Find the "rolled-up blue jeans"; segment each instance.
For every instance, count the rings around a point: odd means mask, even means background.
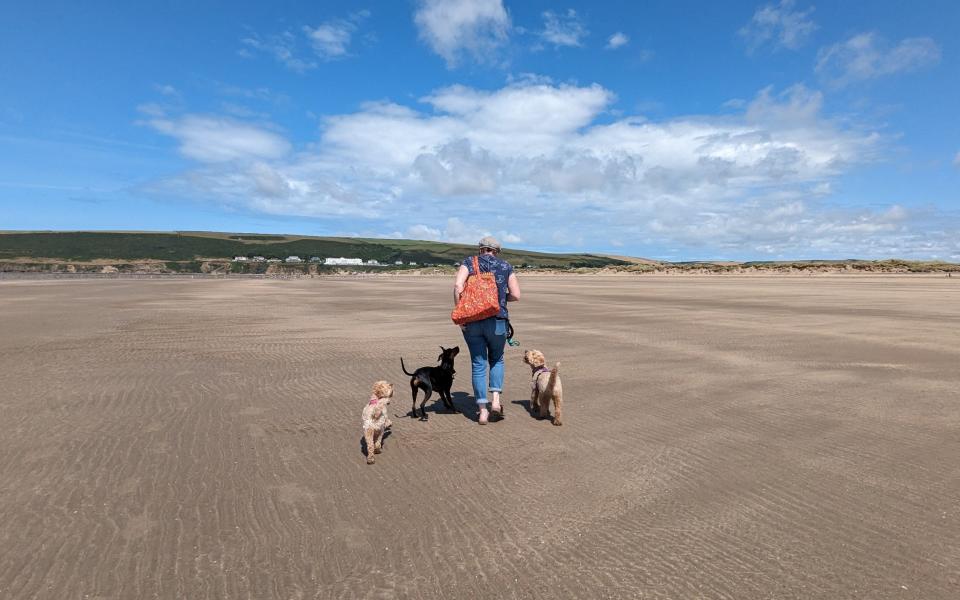
[[[490,317],[486,319],[469,323],[465,326],[463,334],[471,355],[472,383],[477,404],[487,404],[487,390],[501,392],[504,378],[504,349],[506,341],[507,325],[505,320]]]

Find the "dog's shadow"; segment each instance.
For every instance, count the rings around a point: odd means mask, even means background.
[[[476,405],[471,396],[465,392],[451,392],[451,398],[452,402],[458,413],[462,414],[475,421],[479,418],[475,415],[471,417],[471,412],[477,412]],[[424,406],[424,413],[449,414],[457,414],[446,407],[443,401],[439,396],[435,394],[431,398],[428,405]],[[422,421],[428,420],[417,415],[411,410],[403,414],[395,414],[394,418],[417,418]]]
[[[454,406],[463,417],[473,422],[479,422],[479,409],[473,396],[466,392],[461,391],[451,392],[451,399]],[[424,407],[425,413],[448,414],[456,414],[448,409],[440,398],[436,396],[431,398],[430,404]],[[395,414],[394,416],[398,418],[404,417],[409,418],[414,417],[413,411],[408,411],[403,414]],[[504,417],[499,415],[490,415],[490,422],[501,421]],[[529,401],[513,401],[513,404],[523,404],[529,413]],[[422,421],[427,420],[419,417],[415,417]]]
[[[384,432],[381,437],[381,449],[385,448],[385,444],[387,439],[391,436],[392,432],[392,428],[387,428]],[[360,449],[361,453],[365,458],[367,455],[367,446],[365,437],[361,435],[360,444]]]
[[[510,402],[513,404],[518,405],[522,407],[529,415],[535,419],[539,420],[541,419],[540,415],[532,410],[532,406],[531,402],[528,398],[527,400],[515,400]]]
[[[451,393],[451,399],[454,406],[463,417],[475,423],[479,421],[479,409],[474,397],[469,393],[461,391],[456,391]],[[437,398],[436,402],[431,402],[429,406],[425,406],[426,413],[451,414],[455,414],[446,407],[441,399]],[[490,421],[498,421],[504,417],[491,415]],[[412,411],[408,411],[404,416],[409,417],[413,416]]]

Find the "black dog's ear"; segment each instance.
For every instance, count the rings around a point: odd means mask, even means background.
[[[448,350],[451,350],[452,352],[452,356],[457,356],[460,350],[459,346],[456,346]]]

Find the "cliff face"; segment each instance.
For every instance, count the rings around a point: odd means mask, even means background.
[[[134,274],[195,273],[206,273],[227,272],[230,266],[229,262],[218,263],[204,262],[177,263],[153,261],[119,262],[100,261],[86,262],[32,261],[0,261],[0,272],[14,273],[87,274],[115,274],[119,273]]]

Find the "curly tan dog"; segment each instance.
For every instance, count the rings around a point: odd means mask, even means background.
[[[556,426],[562,426],[562,387],[558,372],[560,364],[558,361],[552,369],[545,366],[546,362],[543,353],[537,350],[529,350],[524,353],[523,361],[532,368],[531,397],[531,412],[539,415],[540,418],[547,418],[549,414],[549,405],[552,398],[554,406],[554,416],[551,423]]]
[[[392,425],[387,413],[387,405],[391,402],[393,394],[393,385],[385,381],[378,381],[373,385],[371,397],[362,412],[362,428],[366,444],[367,464],[373,464],[375,460],[374,454],[380,454],[382,450],[382,440],[385,429]]]

